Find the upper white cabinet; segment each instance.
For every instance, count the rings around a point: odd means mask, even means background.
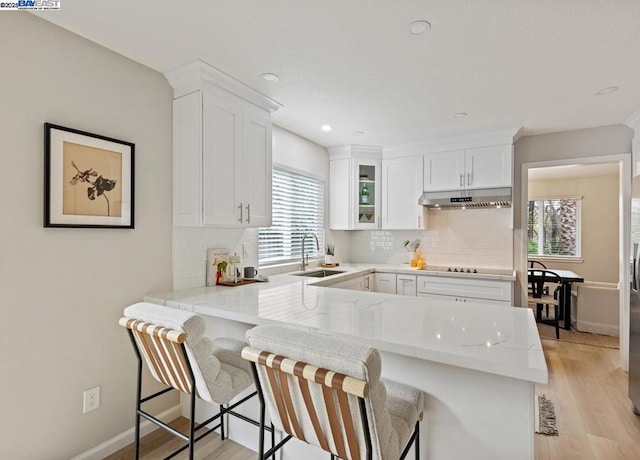
[[[463,181],[465,171],[464,166],[464,150],[453,151],[424,154],[423,191],[451,190],[461,188],[465,185]]]
[[[442,152],[424,154],[424,191],[433,191],[463,189],[472,189],[502,187],[508,187],[512,185],[513,145],[498,145],[494,146]]]
[[[195,62],[166,75],[174,89],[174,226],[187,226],[262,227],[271,225],[272,129],[270,113],[278,108],[278,104],[200,61]]]
[[[423,228],[423,207],[418,204],[418,199],[423,191],[423,155],[403,157],[382,160],[382,229],[402,230],[406,229],[410,230]]]
[[[338,230],[369,229],[379,229],[381,224],[380,214],[381,206],[381,148],[355,145],[330,148],[330,187],[329,206],[330,228]]]

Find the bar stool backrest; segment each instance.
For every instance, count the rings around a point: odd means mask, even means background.
[[[197,314],[146,302],[142,302],[127,307],[124,312],[125,317],[120,319],[119,324],[131,331],[139,352],[143,356],[152,375],[158,381],[190,395],[192,391],[191,372],[196,382],[196,396],[206,401],[213,402],[209,385],[213,385],[213,381],[220,370],[220,361],[213,355],[211,341],[204,336],[206,325],[203,317]]]
[[[390,415],[386,407],[386,388],[380,379],[381,361],[379,352],[372,348],[320,334],[306,334],[302,331],[265,325],[248,331],[247,338],[250,347],[243,349],[243,358],[255,363],[259,381],[272,422],[280,430],[346,460],[398,458],[400,450],[398,438],[394,438]]]

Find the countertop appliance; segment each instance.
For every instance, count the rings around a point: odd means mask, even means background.
[[[640,280],[639,276],[640,266],[640,176],[633,177],[632,188],[631,229],[630,233],[631,237],[631,247],[633,251],[633,255],[631,265],[631,272],[632,276],[630,294],[630,330],[629,353],[629,396],[633,403],[633,409],[636,414],[640,416]]]

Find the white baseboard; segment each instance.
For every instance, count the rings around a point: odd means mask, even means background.
[[[576,330],[583,332],[595,333],[597,334],[610,336],[619,337],[619,326],[593,322],[583,321],[576,321],[575,326]]]
[[[135,428],[133,427],[119,434],[114,437],[91,449],[72,458],[71,460],[100,460],[116,452],[126,446],[134,442],[134,438]],[[181,415],[180,405],[178,404],[164,411],[156,417],[166,423],[175,419]],[[141,436],[148,434],[160,427],[147,420],[142,420],[140,430]]]

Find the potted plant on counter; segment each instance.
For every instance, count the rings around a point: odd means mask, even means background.
[[[326,247],[326,253],[324,259],[325,266],[326,265],[331,265],[335,264],[335,244],[327,244]]]

